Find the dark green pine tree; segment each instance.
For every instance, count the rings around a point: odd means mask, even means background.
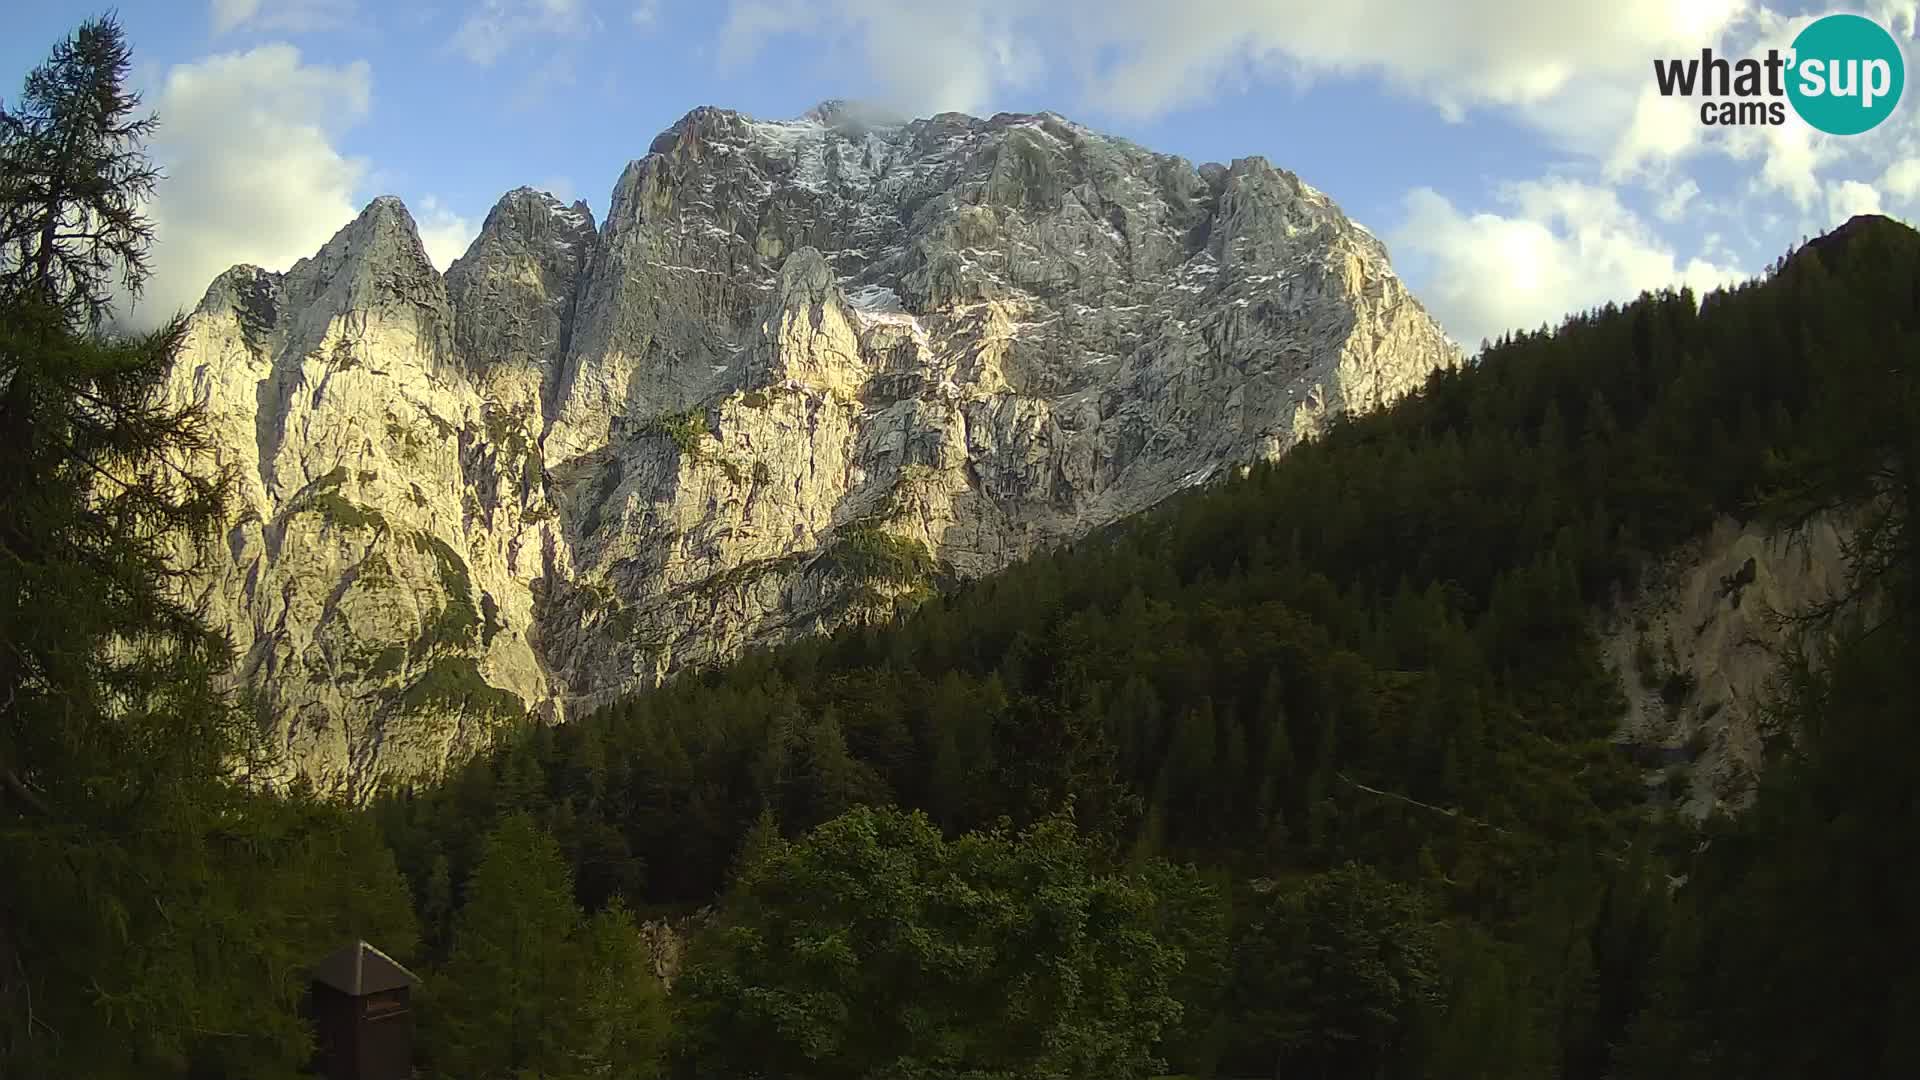
[[[132,53],[116,21],[110,17],[88,22],[55,47],[48,61],[30,73],[14,109],[0,109],[0,295],[33,297],[58,311],[65,323],[98,326],[110,316],[114,283],[136,297],[148,275],[147,252],[153,233],[142,209],[161,176],[142,148],[159,123],[154,115],[140,116],[140,96],[124,87]]]
[[[448,942],[453,902],[449,860],[442,854],[434,857],[416,903],[419,914],[425,944],[430,956],[443,956]]]
[[[647,950],[624,905],[617,900],[593,919],[584,918],[572,898],[572,885],[558,843],[525,814],[509,815],[488,838],[484,855],[467,886],[467,898],[456,919],[450,959],[429,985],[425,1049],[440,1075],[467,1077],[538,1076],[554,1080],[611,1075],[645,1078],[657,1072],[665,1049],[664,995],[652,972]]]
[[[1222,779],[1216,770],[1219,764],[1218,729],[1212,702],[1204,697],[1197,706],[1186,711],[1176,725],[1162,776],[1167,805],[1181,825],[1178,836],[1184,843],[1203,838],[1211,831],[1211,803]]]
[[[992,739],[992,717],[986,713],[957,673],[948,672],[936,687],[929,711],[931,752],[928,770],[927,801],[931,814],[944,828],[953,829],[977,823],[973,807],[982,801],[981,786],[990,782],[993,772]]]
[[[224,692],[230,649],[185,600],[178,570],[224,522],[225,475],[208,475],[199,413],[168,399],[165,386],[184,321],[142,334],[113,330],[112,298],[139,294],[151,230],[139,211],[157,180],[142,147],[154,124],[124,87],[131,52],[112,18],[86,22],[31,74],[15,107],[0,110],[0,506],[0,810],[0,1076],[293,1077],[311,1056],[311,1031],[298,1014],[305,965],[353,937],[368,937],[408,960],[418,938],[404,880],[372,823],[299,796],[267,801],[238,781],[238,767],[260,765],[245,713]]]
[[[1273,671],[1269,676],[1261,697],[1256,719],[1266,729],[1261,765],[1255,779],[1257,795],[1255,809],[1262,835],[1284,825],[1284,800],[1293,787],[1295,766],[1284,697],[1284,686],[1278,673]]]

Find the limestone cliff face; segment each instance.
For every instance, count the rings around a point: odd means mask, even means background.
[[[176,398],[205,403],[220,464],[239,479],[223,558],[206,560],[194,587],[241,652],[239,675],[273,723],[291,770],[308,772],[323,788],[357,797],[388,778],[430,771],[482,744],[495,721],[547,698],[545,668],[532,647],[531,583],[545,573],[540,518],[553,516],[536,468],[521,465],[538,454],[506,411],[482,396],[455,351],[457,325],[444,283],[424,255],[412,219],[396,199],[379,199],[318,254],[281,275],[241,266],[218,278],[192,318],[169,388]]]
[[[171,390],[206,404],[243,491],[224,559],[195,579],[216,618],[233,631],[292,770],[352,796],[397,777],[431,773],[484,742],[494,722],[523,708],[555,720],[688,666],[892,610],[944,570],[973,576],[1146,507],[1235,463],[1279,455],[1335,412],[1373,408],[1414,388],[1458,353],[1391,271],[1384,248],[1317,191],[1258,157],[1198,168],[1045,114],[887,122],[832,102],[793,122],[768,123],[716,108],[691,112],[626,169],[597,230],[587,210],[523,188],[502,198],[468,253],[442,277],[427,262],[406,209],[383,197],[314,257],[279,275],[241,266],[216,281],[193,319]]]
[[[1847,521],[1823,516],[1794,534],[1722,518],[1708,534],[1674,552],[1648,572],[1640,590],[1600,616],[1599,628],[1604,659],[1617,674],[1629,701],[1620,736],[1646,768],[1649,786],[1661,786],[1683,812],[1699,819],[1716,810],[1740,810],[1750,801],[1763,759],[1762,737],[1773,681],[1792,629],[1779,619],[1845,592]]]

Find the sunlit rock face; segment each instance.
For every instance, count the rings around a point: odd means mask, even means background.
[[[765,122],[711,107],[690,112],[621,175],[605,222],[527,188],[503,196],[467,254],[441,276],[426,259],[412,219],[396,199],[377,199],[318,254],[280,275],[240,266],[217,279],[193,318],[169,391],[207,406],[218,449],[200,464],[238,473],[235,523],[190,580],[241,652],[238,674],[286,757],[277,769],[349,797],[446,768],[521,710],[557,720],[690,666],[885,613],[921,594],[937,572],[977,575],[1141,509],[1242,462],[1278,456],[1337,412],[1376,408],[1458,361],[1458,352],[1391,270],[1384,247],[1322,194],[1260,158],[1197,167],[1045,114],[896,121],[830,102],[794,122]]]

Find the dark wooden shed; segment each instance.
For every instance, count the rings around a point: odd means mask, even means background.
[[[326,1080],[407,1080],[411,1075],[413,1021],[410,1006],[410,988],[419,980],[408,969],[363,940],[333,953],[314,966],[311,1005],[317,1031],[318,1071]]]

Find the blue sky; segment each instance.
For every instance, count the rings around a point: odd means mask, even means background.
[[[1048,0],[393,0],[127,0],[118,9],[136,51],[136,79],[163,117],[156,150],[171,174],[153,209],[161,236],[147,312],[193,304],[213,274],[240,260],[280,269],[313,250],[376,194],[400,194],[414,212],[436,262],[457,256],[500,193],[525,183],[586,200],[599,215],[621,167],[690,107],[714,103],[766,118],[789,118],[828,96],[875,100],[911,114],[1050,110],[1197,162],[1260,154],[1322,189],[1387,241],[1402,275],[1462,342],[1682,280],[1704,287],[1758,271],[1791,244],[1864,210],[1920,218],[1920,107],[1907,100],[1873,133],[1843,138],[1818,135],[1793,116],[1781,127],[1714,130],[1699,125],[1696,105],[1654,94],[1651,60],[1712,48],[1736,57],[1784,47],[1811,17],[1845,9],[1869,15],[1909,42],[1916,5],[1885,2],[1844,9],[1731,0],[1621,0],[1543,5],[1536,0]],[[9,96],[53,42],[98,8],[64,3],[13,11],[0,50],[0,93]]]

